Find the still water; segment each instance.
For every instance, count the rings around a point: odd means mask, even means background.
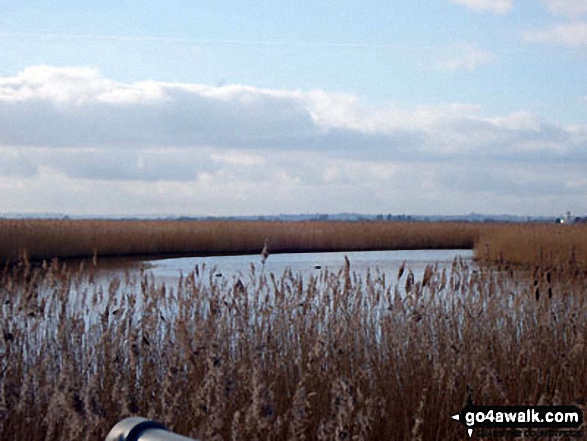
[[[448,267],[457,256],[466,261],[472,261],[473,250],[406,250],[384,251],[338,252],[271,254],[263,266],[260,255],[253,255],[173,258],[156,260],[144,262],[148,269],[159,280],[168,280],[177,278],[181,271],[185,274],[193,270],[197,264],[201,269],[203,264],[218,277],[225,277],[230,279],[243,276],[250,273],[252,263],[256,270],[281,276],[288,268],[295,274],[301,274],[304,278],[326,269],[337,273],[344,265],[346,255],[351,263],[351,271],[364,274],[368,268],[373,271],[378,270],[390,277],[395,277],[403,261],[407,269],[411,269],[418,280],[421,276],[426,266],[437,264],[439,268]]]

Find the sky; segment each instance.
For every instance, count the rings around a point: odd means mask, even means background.
[[[203,216],[339,213],[442,215],[475,213],[556,216],[568,212],[587,215],[587,0],[532,0],[290,1],[248,0],[90,1],[2,0],[0,7],[0,213],[59,213],[84,216],[184,215]]]

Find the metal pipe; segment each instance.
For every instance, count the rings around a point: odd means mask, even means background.
[[[169,431],[160,423],[140,417],[131,417],[123,420],[116,424],[107,436],[105,441],[199,441],[182,436]]]

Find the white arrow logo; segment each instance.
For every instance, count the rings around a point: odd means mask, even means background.
[[[458,421],[460,421],[460,414],[456,414],[450,417],[453,418],[451,419]],[[469,437],[472,437],[473,431],[473,429],[469,429],[467,430]]]

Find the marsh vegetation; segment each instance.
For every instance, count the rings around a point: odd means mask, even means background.
[[[73,264],[55,259],[36,264],[24,259],[5,267],[0,277],[0,322],[0,438],[36,440],[103,439],[114,423],[131,414],[157,419],[179,433],[208,440],[299,440],[462,439],[464,430],[449,417],[463,407],[469,388],[479,404],[577,404],[584,409],[587,392],[587,281],[585,262],[585,229],[568,226],[558,241],[531,226],[524,227],[432,224],[425,234],[425,225],[379,225],[374,223],[350,235],[343,224],[338,244],[364,242],[367,249],[388,240],[406,241],[421,231],[420,243],[427,245],[444,230],[444,246],[472,239],[479,261],[474,265],[460,258],[445,266],[430,264],[419,278],[406,265],[392,277],[374,268],[355,272],[351,261],[342,261],[337,269],[322,268],[307,279],[288,269],[272,274],[257,263],[239,277],[217,277],[210,267],[199,265],[170,282],[159,280],[145,268],[121,270],[104,281],[96,278],[101,260]],[[312,233],[308,225],[291,225],[306,244],[332,233],[319,222],[325,233]],[[88,239],[72,241],[65,228],[59,249],[97,246]],[[29,257],[46,253],[54,242],[28,248]],[[133,244],[162,240],[144,233]],[[280,243],[289,248],[298,236],[293,233]],[[107,240],[98,228],[93,239]],[[220,246],[230,246],[232,236],[225,237]],[[249,233],[237,243],[249,243]],[[15,249],[3,248],[4,258]],[[259,229],[259,237],[271,230]]]

